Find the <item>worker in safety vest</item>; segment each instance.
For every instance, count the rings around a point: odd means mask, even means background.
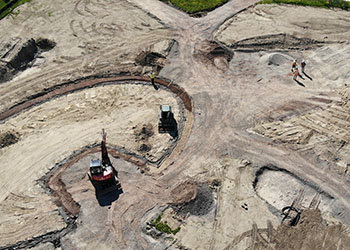
[[[293,71],[293,80],[296,80],[299,74],[299,72],[297,68],[294,68]]]
[[[158,88],[155,84],[155,74],[152,70],[149,75],[149,76],[151,80],[151,82],[153,86],[155,89],[156,90],[158,90]]]
[[[298,68],[296,68],[298,67],[294,68],[293,73],[293,80],[296,80],[298,76],[304,80],[304,79],[300,74]]]

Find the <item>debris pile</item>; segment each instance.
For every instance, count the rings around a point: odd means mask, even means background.
[[[0,149],[11,145],[17,143],[19,139],[19,135],[16,133],[10,132],[6,132],[2,134],[0,134]]]

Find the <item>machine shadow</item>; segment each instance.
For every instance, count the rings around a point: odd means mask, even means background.
[[[178,136],[178,124],[173,115],[173,113],[170,117],[171,121],[170,121],[172,125],[172,129],[168,132],[170,136],[174,139],[176,139]]]
[[[117,190],[116,190],[106,193],[101,193],[95,192],[96,198],[100,206],[109,206],[114,202],[117,200],[118,200],[119,196],[123,193],[123,190],[121,189]]]

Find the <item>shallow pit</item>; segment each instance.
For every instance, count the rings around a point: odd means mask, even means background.
[[[320,193],[320,200],[319,209],[323,212],[329,213],[334,215],[338,212],[336,207],[334,198],[317,187],[309,183],[308,183],[286,170],[278,168],[272,165],[261,167],[257,172],[253,185],[258,195],[268,203],[280,212],[285,207],[290,206],[297,197],[301,189],[304,189],[304,198],[302,199],[301,206],[305,208],[309,207],[312,200],[317,193]]]

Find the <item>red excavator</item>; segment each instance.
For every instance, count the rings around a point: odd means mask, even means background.
[[[113,166],[109,158],[106,146],[106,134],[103,128],[102,133],[101,152],[102,158],[102,162],[98,159],[90,161],[90,170],[88,174],[90,180],[95,188],[97,194],[104,194],[113,191],[122,189],[118,179],[118,174],[116,170]]]

